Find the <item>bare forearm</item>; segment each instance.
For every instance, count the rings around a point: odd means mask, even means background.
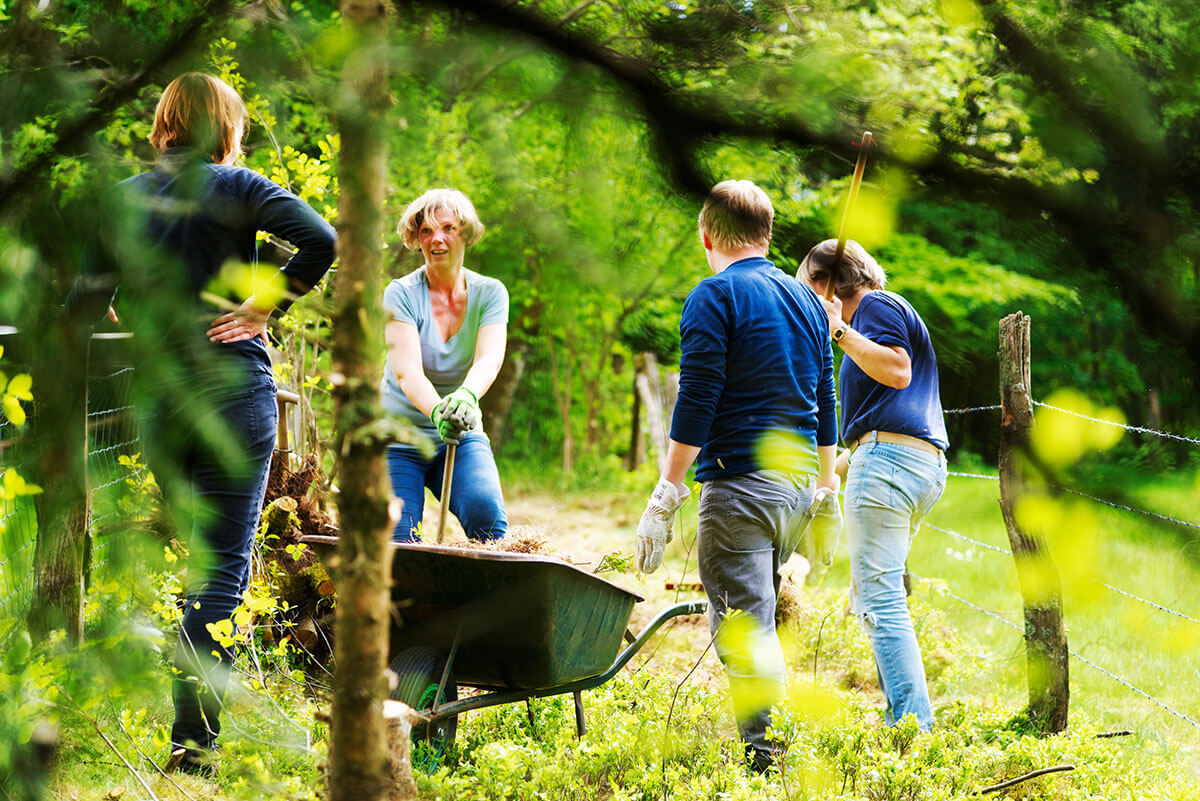
[[[897,389],[904,389],[911,382],[911,360],[907,352],[901,347],[880,345],[849,327],[838,343],[846,355],[871,378],[881,384]]]
[[[477,398],[481,398],[490,388],[498,374],[502,363],[502,358],[476,361],[471,367],[461,384],[475,394]]]
[[[837,445],[817,446],[818,464],[818,475],[817,479],[818,487],[826,487],[837,492],[840,482],[836,472],[837,450]]]
[[[688,470],[694,462],[700,451],[700,447],[683,444],[673,439],[669,441],[666,462],[666,466],[662,477],[676,485],[677,489],[685,486],[683,480]]]
[[[427,377],[422,373],[402,376],[397,375],[397,381],[400,387],[411,403],[427,417],[441,398],[437,391]]]

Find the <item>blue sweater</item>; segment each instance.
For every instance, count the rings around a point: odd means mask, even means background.
[[[817,473],[816,445],[826,446],[836,444],[836,402],[832,356],[826,312],[813,291],[763,258],[757,257],[736,261],[720,273],[702,281],[686,298],[680,324],[682,354],[679,396],[672,420],[671,439],[701,448],[695,475],[699,482],[780,466],[763,462],[760,448],[789,442],[801,444],[789,458],[788,470],[805,473]]]
[[[198,301],[226,263],[257,264],[256,233],[261,230],[277,235],[298,249],[282,269],[289,293],[296,297],[310,290],[321,278],[334,260],[336,237],[333,227],[300,198],[261,175],[246,168],[217,164],[194,148],[178,147],[164,151],[154,169],[119,183],[106,230],[101,230],[86,256],[83,271],[87,276],[72,291],[67,307],[84,318],[98,319],[111,300],[115,286],[123,280],[136,294],[159,296],[132,301],[167,300],[161,293],[176,293],[196,299],[196,318],[180,317],[180,325],[201,334],[221,310]],[[214,346],[222,355],[240,355],[260,371],[271,369],[264,343],[259,338]],[[125,226],[122,211],[132,212],[132,228]],[[274,265],[259,268],[273,274]],[[291,302],[284,299],[279,308],[286,308]]]
[[[926,440],[940,449],[947,449],[948,441],[940,399],[937,363],[928,329],[916,312],[901,296],[885,291],[873,291],[863,296],[850,323],[856,331],[880,345],[902,347],[909,355],[912,363],[910,384],[901,391],[876,382],[849,358],[843,358],[840,374],[843,408],[842,437],[847,443],[872,430],[903,434]]]

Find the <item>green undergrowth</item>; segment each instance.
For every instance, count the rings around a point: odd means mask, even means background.
[[[785,750],[780,771],[757,777],[746,771],[732,726],[725,686],[698,686],[680,674],[663,671],[627,672],[584,695],[589,729],[577,740],[571,697],[533,701],[531,715],[521,703],[479,711],[461,727],[457,750],[446,767],[418,781],[425,799],[679,799],[963,799],[990,785],[1044,768],[1071,764],[1074,769],[1029,782],[1006,797],[1036,799],[1191,799],[1200,787],[1169,772],[1170,753],[1145,749],[1138,738],[1097,738],[1099,723],[1086,713],[1075,713],[1069,732],[1051,737],[1036,736],[1009,703],[995,696],[950,698],[946,691],[985,663],[924,597],[914,599],[936,704],[934,732],[921,735],[909,721],[891,730],[881,725],[880,700],[859,626],[843,615],[827,616],[824,610],[842,601],[835,591],[816,591],[785,628],[792,674],[788,699],[777,715],[776,737]]]
[[[1020,595],[1011,558],[993,549],[1007,547],[994,481],[956,477],[914,542],[909,567],[915,578],[910,603],[934,703],[935,727],[931,735],[882,725],[882,701],[867,640],[855,619],[845,614],[847,576],[845,551],[801,591],[788,590],[781,633],[790,672],[790,695],[777,717],[778,741],[785,748],[781,772],[755,777],[743,767],[726,684],[701,621],[672,621],[610,682],[583,694],[588,730],[577,739],[570,695],[477,710],[461,718],[456,746],[439,770],[417,778],[423,799],[840,799],[968,799],[985,787],[1040,769],[1068,765],[1074,768],[1028,781],[990,797],[1030,799],[1194,799],[1200,796],[1196,727],[1107,674],[1118,676],[1187,716],[1197,717],[1195,645],[1186,620],[1096,585],[1093,577],[1196,618],[1197,561],[1142,516],[1108,508],[1097,514],[1087,572],[1065,582],[1064,607],[1072,658],[1070,728],[1061,735],[1038,737],[1021,714],[1027,696]],[[59,642],[10,642],[0,680],[0,728],[7,743],[26,743],[40,720],[58,724],[61,743],[48,788],[52,799],[84,799],[115,792],[127,798],[319,799],[328,733],[318,714],[328,708],[329,674],[254,636],[243,652],[224,724],[216,781],[156,773],[165,758],[171,715],[168,672],[179,565],[162,545],[151,542],[122,556],[113,550],[89,592],[87,641],[82,649],[64,650]],[[594,534],[627,550],[644,495],[623,491],[555,495],[556,504],[587,503],[629,520]],[[694,503],[668,551],[665,570],[678,577],[686,560],[694,570]],[[1190,511],[1192,483],[1174,481],[1143,488],[1165,510]],[[642,584],[649,609],[667,602],[656,575]],[[29,750],[16,747],[6,756],[5,771],[20,770]]]

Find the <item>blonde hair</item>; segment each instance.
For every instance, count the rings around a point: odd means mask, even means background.
[[[246,106],[237,91],[226,82],[210,74],[191,72],[179,76],[166,87],[156,107],[153,127],[149,137],[150,142],[160,153],[175,146],[189,146],[200,150],[218,162],[225,162],[229,154],[241,155],[241,145],[239,132],[244,133],[248,117]]]
[[[397,226],[397,230],[405,247],[411,251],[419,248],[419,231],[422,224],[438,209],[445,209],[453,213],[457,218],[461,227],[465,244],[469,246],[479,241],[485,230],[471,201],[460,191],[449,188],[438,188],[427,191],[410,203],[404,212]]]
[[[884,289],[886,285],[886,276],[882,268],[876,261],[860,244],[853,240],[847,240],[837,275],[835,291],[839,298],[851,298],[861,286],[876,290]],[[828,281],[836,252],[837,240],[828,238],[810,249],[797,271],[797,279],[808,282]]]
[[[699,227],[701,234],[707,234],[715,251],[728,252],[751,246],[766,248],[772,236],[773,207],[766,193],[749,180],[728,180],[716,184],[710,191],[699,216]]]

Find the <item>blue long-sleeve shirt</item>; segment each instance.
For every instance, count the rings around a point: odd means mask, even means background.
[[[705,279],[687,295],[681,318],[681,367],[679,395],[672,420],[671,439],[700,448],[695,475],[698,482],[781,466],[763,461],[763,449],[788,453],[788,471],[817,473],[816,446],[835,445],[837,433],[836,402],[832,352],[825,309],[810,288],[779,270],[768,259],[757,257],[736,261],[720,273]],[[788,447],[799,440],[801,448]]]
[[[123,281],[144,296],[158,289],[195,298],[199,305],[196,317],[180,321],[183,326],[200,332],[222,311],[198,301],[201,291],[212,290],[212,282],[227,263],[257,264],[256,234],[261,229],[291,243],[297,250],[282,269],[289,295],[297,297],[312,288],[327,271],[335,256],[336,235],[332,226],[300,198],[265,177],[247,168],[218,164],[196,149],[178,146],[164,151],[154,169],[117,184],[111,218],[84,262],[85,279],[73,290],[67,305],[80,316],[98,320],[111,299],[115,286]],[[239,353],[261,369],[270,369],[264,342],[257,338],[217,346],[226,354]],[[285,298],[278,306],[285,310],[291,301]]]

